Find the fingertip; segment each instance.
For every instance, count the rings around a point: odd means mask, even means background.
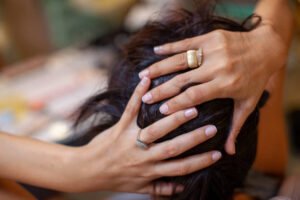
[[[164,47],[162,46],[155,46],[153,49],[156,54],[163,54],[164,52]]]
[[[184,190],[184,186],[182,185],[177,185],[175,191],[175,193],[182,193]]]
[[[141,85],[143,86],[147,86],[149,84],[150,80],[148,77],[143,77],[141,81]]]
[[[165,115],[168,114],[169,110],[169,108],[167,104],[163,104],[159,109],[160,112]]]
[[[205,135],[208,137],[213,137],[217,132],[217,130],[216,126],[212,125],[208,125],[210,126],[206,127],[205,131]]]
[[[230,155],[235,155],[236,152],[235,147],[235,142],[233,141],[234,140],[229,138],[226,143],[225,146],[225,151]]]
[[[193,118],[197,116],[198,114],[198,112],[196,108],[192,108],[185,110],[185,113],[184,113],[187,118]]]
[[[148,71],[150,70],[146,69],[142,71],[139,73],[139,78],[142,79],[145,77],[148,77],[150,72]]]
[[[219,160],[222,156],[222,153],[218,151],[214,151],[216,152],[213,152],[212,157],[213,160],[215,161]]]

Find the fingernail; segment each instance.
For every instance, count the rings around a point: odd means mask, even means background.
[[[147,92],[149,93],[147,93],[142,97],[142,101],[145,103],[149,103],[152,99],[152,97],[151,93]]]
[[[212,126],[207,127],[205,130],[205,132],[206,136],[210,137],[216,134],[217,130],[217,128],[216,127],[212,125]]]
[[[146,77],[144,77],[141,82],[142,85],[145,86],[148,84],[148,80],[150,80]]]
[[[167,114],[168,110],[168,106],[165,104],[163,104],[159,109],[162,114]]]
[[[187,109],[185,112],[185,116],[187,117],[191,117],[196,115],[197,114],[197,110],[194,108],[189,108],[191,109]]]
[[[215,152],[212,154],[212,159],[215,160],[215,161],[220,159],[222,155],[221,152],[217,152],[219,151]]]
[[[176,187],[176,192],[183,192],[184,190],[184,186],[180,185],[179,185],[177,186]]]
[[[149,75],[149,70],[144,70],[139,73],[139,78],[141,79]]]
[[[154,47],[154,52],[157,53],[163,50],[163,46],[158,46]]]

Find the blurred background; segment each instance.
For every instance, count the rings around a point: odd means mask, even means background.
[[[160,19],[159,10],[164,7],[170,9],[180,6],[189,7],[189,1],[162,0],[0,0],[0,131],[36,138],[45,141],[67,143],[66,139],[75,134],[72,130],[73,119],[72,114],[86,98],[105,86],[107,70],[115,64],[122,44],[127,41],[129,34],[137,31],[150,19]],[[286,78],[284,101],[284,107],[290,142],[290,155],[288,173],[300,174],[300,54],[300,0],[291,1],[297,22],[297,28],[290,53]],[[248,0],[242,1],[230,0],[218,6],[215,12],[236,19],[243,19],[253,12],[255,1]],[[102,199],[109,197],[111,193],[98,193],[77,195],[65,194],[64,197],[70,199]],[[52,196],[54,192],[30,187],[42,199]]]

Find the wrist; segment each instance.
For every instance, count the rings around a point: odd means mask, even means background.
[[[259,45],[261,47],[260,52],[267,52],[268,54],[266,63],[265,68],[266,66],[266,73],[273,74],[284,67],[286,63],[287,58],[289,51],[289,43],[285,41],[281,34],[279,33],[275,27],[274,22],[273,24],[271,20],[266,20],[261,23],[262,24],[252,31],[253,35],[253,38],[255,38],[255,42],[254,43],[255,46]],[[262,58],[265,59],[267,58]]]
[[[61,163],[62,167],[60,169],[62,170],[57,174],[60,174],[61,178],[61,182],[63,183],[61,188],[60,191],[74,193],[84,192],[85,184],[80,180],[84,180],[84,175],[83,171],[87,170],[88,172],[88,164],[87,166],[84,157],[85,153],[84,155],[85,148],[83,147],[66,147],[64,151],[62,152],[61,153]]]
[[[66,188],[66,192],[79,193],[97,191],[106,189],[105,186],[109,185],[104,181],[109,179],[105,179],[104,170],[105,161],[102,159],[103,157],[100,152],[101,147],[89,144],[84,146],[80,147],[73,148],[70,152],[65,155],[65,161],[68,166],[66,168],[67,172],[65,174],[65,178],[69,186],[72,186]]]

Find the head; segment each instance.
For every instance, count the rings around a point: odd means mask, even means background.
[[[208,33],[214,30],[220,29],[233,31],[245,32],[251,30],[244,26],[245,22],[240,24],[224,18],[213,16],[211,7],[199,3],[195,12],[189,12],[184,10],[173,12],[159,22],[153,22],[148,24],[136,34],[131,39],[124,48],[123,55],[119,64],[112,69],[107,90],[92,97],[82,106],[81,113],[77,121],[77,125],[85,121],[92,116],[96,119],[89,127],[84,137],[90,139],[100,132],[114,125],[120,118],[125,108],[130,97],[139,81],[138,73],[152,64],[168,57],[156,55],[153,51],[153,47],[158,45]],[[247,173],[254,161],[256,152],[257,138],[257,128],[259,117],[259,108],[267,97],[265,92],[263,97],[243,126],[237,139],[236,150],[237,153],[233,156],[227,155],[224,151],[224,145],[230,129],[233,112],[233,99],[216,99],[196,106],[199,114],[196,118],[181,126],[156,142],[162,142],[173,138],[179,135],[184,134],[205,125],[212,124],[216,126],[218,130],[217,136],[172,159],[181,158],[214,150],[218,150],[224,153],[221,160],[209,167],[189,175],[177,177],[163,177],[158,181],[174,182],[185,186],[185,190],[180,194],[169,197],[172,199],[187,199],[191,200],[208,199],[229,199],[236,187],[242,186],[244,180]],[[159,107],[167,100],[149,105],[144,103],[141,107],[137,121],[140,128],[144,128],[164,117],[159,111]],[[186,71],[182,71],[154,79],[151,83],[151,89],[171,79],[175,76]],[[197,83],[193,83],[182,88],[183,91]]]

